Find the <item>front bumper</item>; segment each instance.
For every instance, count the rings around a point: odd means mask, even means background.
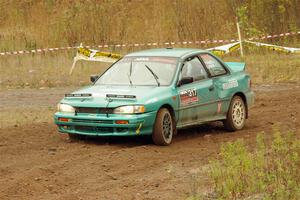
[[[152,133],[153,124],[154,124],[157,111],[149,112],[148,113],[128,115],[110,114],[109,115],[103,114],[77,114],[79,115],[61,113],[59,112],[55,113],[54,118],[55,123],[58,127],[59,131],[63,133],[77,134],[95,136],[123,136],[144,135],[148,135]],[[128,124],[115,124],[119,120],[124,120],[128,121]],[[67,121],[60,121],[59,118],[69,119]]]

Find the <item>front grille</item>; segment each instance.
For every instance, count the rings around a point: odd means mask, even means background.
[[[76,108],[76,113],[80,113],[93,114],[113,114],[113,110],[115,109],[111,108],[101,108],[85,107],[76,107],[75,110]]]
[[[113,110],[115,109],[112,108],[99,108],[99,113],[102,114],[113,114]]]
[[[86,131],[98,133],[110,133],[114,132],[114,129],[111,127],[101,127],[85,126],[75,126],[75,130],[78,131]]]
[[[91,108],[85,107],[87,108],[83,107],[79,107],[77,108],[76,109],[76,113],[84,113],[97,114],[99,109],[97,108]]]
[[[113,120],[104,120],[88,119],[72,119],[72,122],[83,123],[91,123],[106,124],[113,124]]]

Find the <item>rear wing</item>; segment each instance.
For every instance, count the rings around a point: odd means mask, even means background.
[[[231,71],[235,73],[236,72],[245,71],[246,64],[241,62],[225,62],[228,67],[228,69],[229,67]]]

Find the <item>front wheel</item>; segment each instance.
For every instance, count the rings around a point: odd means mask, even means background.
[[[245,103],[241,97],[239,96],[234,96],[232,100],[231,101],[229,109],[227,113],[227,117],[225,121],[224,119],[224,127],[229,131],[234,131],[242,129],[244,127],[246,119],[246,108]]]
[[[171,144],[172,139],[175,127],[174,129],[174,126],[172,116],[167,108],[163,108],[158,111],[154,126],[154,129],[152,134],[152,138],[153,142],[157,145],[166,146],[170,144]]]

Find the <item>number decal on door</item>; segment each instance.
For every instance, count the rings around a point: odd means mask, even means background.
[[[194,88],[192,89],[185,90],[180,92],[180,104],[182,105],[186,105],[196,102],[198,102],[197,90]]]

